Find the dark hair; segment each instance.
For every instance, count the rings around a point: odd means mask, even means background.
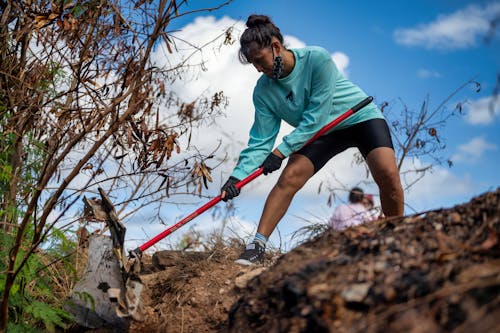
[[[252,50],[258,50],[271,45],[272,37],[276,37],[283,45],[283,37],[279,29],[271,20],[268,16],[252,14],[248,18],[246,24],[247,28],[240,37],[240,43],[239,58],[242,63],[249,63],[249,55]]]
[[[364,193],[362,189],[358,187],[355,187],[351,189],[349,195],[349,202],[354,203],[361,203],[364,197]]]

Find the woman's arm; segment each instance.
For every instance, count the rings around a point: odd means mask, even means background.
[[[281,120],[273,113],[267,110],[265,106],[256,98],[254,98],[255,111],[254,122],[250,131],[248,145],[245,149],[241,151],[237,165],[233,171],[232,176],[241,179],[245,178],[259,167],[262,163],[273,147],[280,127]]]

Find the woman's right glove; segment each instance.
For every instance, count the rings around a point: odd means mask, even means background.
[[[225,192],[225,196],[221,197],[222,200],[226,202],[231,199],[239,195],[240,191],[241,190],[236,187],[236,185],[240,180],[232,176],[230,176],[228,180],[226,182],[221,189],[221,192]],[[221,193],[221,195],[224,194],[224,193]]]
[[[273,172],[273,171],[278,170],[281,166],[283,160],[284,159],[271,152],[264,161],[262,165],[261,166],[263,169],[263,174],[266,175]]]

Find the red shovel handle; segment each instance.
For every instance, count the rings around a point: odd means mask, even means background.
[[[136,255],[140,255],[144,251],[184,225],[221,201],[221,197],[217,196],[199,208],[195,211],[161,233],[132,251]],[[319,137],[327,132],[344,120],[370,103],[373,99],[373,97],[369,96],[359,103],[319,130],[304,146],[314,141]],[[236,187],[240,189],[247,184],[262,174],[264,168],[260,167],[255,171],[244,179],[237,183]]]

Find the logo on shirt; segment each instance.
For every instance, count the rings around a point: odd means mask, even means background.
[[[286,97],[285,96],[286,100],[287,100],[291,102],[293,102],[293,93],[291,90]]]

